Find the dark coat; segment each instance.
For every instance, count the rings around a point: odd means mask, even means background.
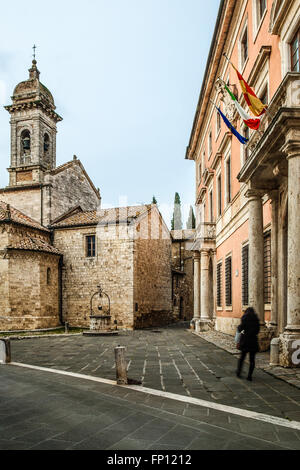
[[[240,344],[240,350],[246,352],[258,352],[259,350],[258,341],[257,337],[260,328],[258,316],[254,313],[248,313],[244,314],[241,320],[241,324],[238,327],[239,332],[244,331],[244,334],[241,335]]]

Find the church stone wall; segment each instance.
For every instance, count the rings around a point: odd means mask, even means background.
[[[68,229],[55,229],[54,236],[54,246],[64,253],[63,280],[63,321],[68,321],[71,326],[89,327],[90,301],[92,294],[97,291],[97,287],[100,283],[104,291],[110,296],[112,324],[116,319],[120,328],[133,329],[133,241],[126,236],[118,226],[110,225],[106,227],[102,226],[80,227]],[[96,235],[96,255],[93,259],[86,256],[86,235]]]
[[[47,207],[45,207],[45,213],[50,213],[51,221],[78,205],[80,205],[83,211],[97,210],[100,204],[100,200],[91,186],[80,165],[77,161],[73,161],[73,164],[58,172],[53,174],[50,176],[51,186],[51,199],[48,197]]]
[[[5,202],[11,205],[28,216],[40,223],[42,222],[41,217],[41,188],[35,188],[29,189],[23,188],[22,190],[0,191],[0,200]]]
[[[59,273],[58,268],[59,256],[40,252],[21,250],[11,250],[5,251],[5,247],[13,243],[17,243],[26,237],[30,236],[42,239],[49,242],[50,235],[31,228],[9,224],[1,224],[0,243],[0,316],[0,330],[15,330],[49,328],[59,326]],[[50,274],[49,285],[47,281],[47,272],[50,268]]]

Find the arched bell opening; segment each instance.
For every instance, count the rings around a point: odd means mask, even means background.
[[[51,163],[50,144],[50,139],[48,134],[46,133],[45,132],[44,137],[43,143],[44,159],[45,165],[49,168],[51,167]]]
[[[21,134],[20,151],[20,163],[22,164],[26,164],[30,163],[31,159],[31,138],[30,131],[28,130],[23,130]]]

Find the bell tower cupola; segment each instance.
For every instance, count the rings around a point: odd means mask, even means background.
[[[11,118],[10,122],[11,128],[11,147],[10,166],[8,169],[10,175],[9,186],[16,186],[40,183],[41,185],[44,181],[45,172],[52,170],[56,167],[56,135],[57,131],[56,124],[63,119],[55,112],[56,108],[52,94],[40,81],[40,73],[37,67],[37,62],[34,55],[31,68],[29,70],[29,76],[28,80],[21,82],[15,87],[12,98],[12,104],[4,107],[10,114]]]

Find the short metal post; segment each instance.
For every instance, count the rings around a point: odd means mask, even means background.
[[[69,323],[67,322],[65,322],[65,333],[68,334],[69,332]]]
[[[117,384],[122,385],[126,385],[128,384],[127,373],[127,367],[125,355],[125,350],[126,348],[122,346],[119,346],[115,348],[115,354],[116,370],[116,374]]]
[[[8,339],[0,339],[0,363],[5,364],[7,364],[11,362],[11,353],[10,340]]]

